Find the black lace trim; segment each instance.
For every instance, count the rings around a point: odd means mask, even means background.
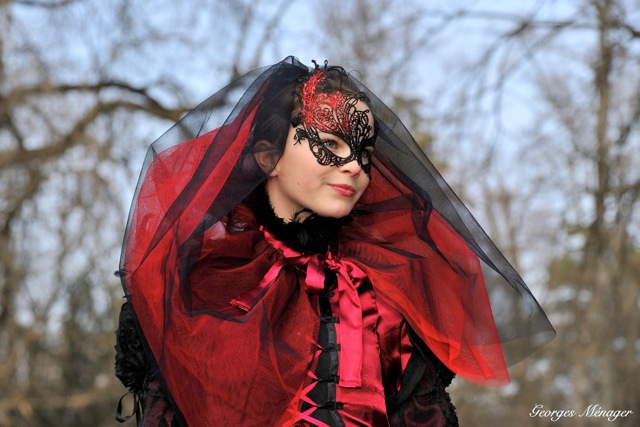
[[[447,427],[455,427],[459,426],[456,410],[446,389],[451,383],[456,374],[447,368],[420,339],[410,327],[409,336],[414,349],[403,375],[400,391],[387,397],[387,408],[390,418],[402,425],[406,412],[412,421],[417,408],[431,405],[437,405]]]
[[[116,338],[115,375],[129,391],[137,395],[144,395],[149,385],[154,379],[154,374],[147,360],[144,348],[138,334],[134,319],[132,310],[129,303],[125,302],[122,306],[119,318],[119,324],[116,333]]]
[[[115,375],[130,391],[119,400],[116,412],[116,420],[121,423],[126,422],[135,417],[137,426],[153,425],[159,427],[175,427],[179,425],[178,414],[174,411],[170,400],[163,390],[156,374],[156,363],[151,363],[147,357],[143,341],[138,332],[132,308],[129,302],[122,304],[116,336]],[[128,394],[133,394],[133,409],[130,415],[122,415],[123,400]]]

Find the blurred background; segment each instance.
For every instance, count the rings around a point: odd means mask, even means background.
[[[512,369],[512,384],[501,389],[484,389],[456,379],[451,391],[462,426],[640,425],[640,56],[640,0],[404,1],[382,0],[205,0],[190,2],[167,0],[0,0],[0,385],[0,426],[114,426],[117,401],[127,391],[113,375],[115,329],[123,293],[115,275],[128,209],[147,146],[183,114],[243,72],[295,55],[305,63],[328,61],[353,71],[401,117],[416,139],[518,270],[542,303],[559,334],[552,343]],[[635,414],[609,422],[605,418],[576,416],[555,421],[532,414],[536,404],[545,409],[582,411],[595,404],[606,410],[632,410]]]

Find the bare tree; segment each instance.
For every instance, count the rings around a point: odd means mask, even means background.
[[[498,393],[493,401],[515,409],[508,414],[518,425],[548,425],[549,419],[530,418],[529,414],[535,404],[544,404],[547,409],[570,409],[579,414],[595,403],[606,409],[630,409],[640,408],[640,398],[629,373],[638,371],[640,280],[638,265],[640,238],[638,224],[638,173],[640,137],[638,122],[640,101],[638,60],[640,53],[637,4],[630,1],[596,0],[572,3],[558,2],[532,2],[529,12],[516,14],[498,10],[470,9],[464,18],[489,24],[487,34],[495,35],[468,65],[469,76],[460,87],[458,108],[463,110],[467,129],[474,129],[474,118],[498,131],[475,140],[483,141],[489,155],[477,164],[485,169],[484,175],[494,172],[512,177],[517,184],[504,193],[502,184],[482,179],[482,195],[493,235],[505,235],[510,256],[543,269],[549,263],[546,303],[559,334],[554,343],[514,371],[514,387]],[[509,140],[517,168],[513,170],[497,156]],[[566,425],[600,425],[603,419],[574,416]],[[468,419],[475,419],[479,407],[472,399],[464,403]],[[635,425],[637,419],[618,419],[619,425]],[[514,221],[503,215],[510,212],[523,219]],[[523,232],[527,239],[517,239]],[[535,277],[543,277],[540,269]]]
[[[146,146],[165,128],[215,88],[225,84],[239,72],[255,66],[263,49],[272,44],[279,18],[291,2],[281,2],[276,10],[265,2],[198,2],[199,9],[167,1],[152,2],[115,0],[25,1],[0,1],[0,255],[0,413],[0,426],[27,425],[113,425],[117,399],[125,391],[113,375],[114,333],[122,292],[114,275],[128,208]],[[259,33],[260,43],[248,43]]]
[[[597,404],[614,409],[640,408],[633,373],[638,371],[640,254],[638,157],[640,102],[638,5],[631,0],[531,1],[508,10],[506,5],[490,9],[491,3],[451,2],[436,9],[418,1],[359,0],[345,3],[328,0],[303,5],[285,1],[205,1],[189,7],[169,1],[81,0],[0,0],[0,361],[0,425],[112,425],[114,404],[124,390],[112,376],[113,332],[122,293],[114,276],[127,208],[146,146],[165,128],[201,99],[239,74],[289,53],[286,35],[323,47],[327,59],[357,72],[400,116],[515,264],[532,278],[535,293],[543,295],[559,333],[555,343],[512,371],[513,385],[493,392],[458,383],[454,392],[463,425],[548,425],[548,419],[528,417],[535,402],[560,410]],[[568,425],[602,420],[576,417]],[[617,421],[617,425],[633,425],[634,418]]]

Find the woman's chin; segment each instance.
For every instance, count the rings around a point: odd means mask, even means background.
[[[315,212],[319,215],[324,217],[333,218],[339,219],[349,215],[351,213],[352,207],[347,207],[349,208],[329,209],[326,210],[324,209],[319,212]]]

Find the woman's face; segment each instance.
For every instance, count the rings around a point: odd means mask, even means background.
[[[373,148],[373,117],[364,102],[357,101],[354,112],[361,116],[365,115],[369,125],[365,133],[358,133],[353,137],[337,132],[329,132],[315,129],[311,133],[304,123],[290,128],[283,153],[267,181],[267,190],[271,204],[277,216],[287,222],[291,220],[297,212],[306,209],[310,210],[321,216],[339,218],[348,215],[365,190],[370,180],[368,173],[369,156]],[[331,164],[322,164],[318,149],[320,143],[322,151],[333,153],[337,158],[348,159],[354,153],[358,154],[348,162],[335,162]]]

